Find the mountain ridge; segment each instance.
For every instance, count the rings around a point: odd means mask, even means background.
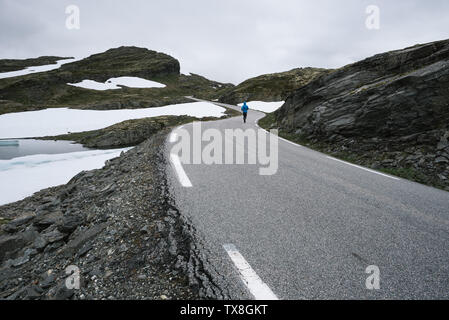
[[[246,101],[263,101],[268,102],[279,101],[283,101],[295,90],[305,85],[319,77],[332,71],[329,69],[306,67],[304,68],[295,68],[288,71],[275,73],[265,74],[248,79],[231,89],[219,98],[220,102],[232,104],[237,104]]]
[[[84,59],[63,65],[58,69],[46,72],[31,74],[12,78],[0,79],[0,114],[23,111],[40,110],[46,108],[66,107],[84,109],[106,110],[128,108],[140,108],[157,107],[166,105],[190,102],[185,96],[194,95],[201,98],[213,100],[234,85],[210,80],[198,75],[187,76],[180,73],[180,66],[179,61],[169,55],[144,48],[122,46],[108,50],[102,53],[92,55]],[[97,91],[74,87],[66,84],[79,82],[83,80],[92,80],[103,82],[111,77],[131,76],[144,78],[165,84],[166,88],[148,89],[124,88],[120,90]]]

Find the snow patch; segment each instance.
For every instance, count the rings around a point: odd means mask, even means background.
[[[36,73],[45,72],[53,70],[58,69],[63,65],[69,63],[70,63],[81,60],[80,58],[77,59],[74,58],[70,59],[59,60],[54,64],[39,66],[33,66],[25,68],[26,69],[16,71],[0,73],[0,79],[10,78]]]
[[[121,152],[129,150],[130,148],[125,149],[87,151],[52,155],[36,155],[17,158],[10,160],[0,160],[0,205],[18,201],[30,196],[36,192],[43,189],[67,183],[76,175],[82,171],[84,171],[102,168],[107,160],[120,156]]]
[[[248,102],[247,103],[247,104],[250,110],[256,110],[261,111],[267,113],[271,113],[279,109],[285,102],[286,101],[272,102],[252,101]],[[237,106],[241,106],[240,107],[244,104],[242,103]]]
[[[176,116],[185,115],[199,118],[208,117],[214,117],[221,118],[225,113],[226,109],[207,102],[194,102],[155,108],[110,110],[101,111],[95,110],[82,110],[63,108],[54,108],[37,111],[23,112],[0,115],[0,139],[24,138],[50,136],[101,129],[127,120],[170,115]]]
[[[68,85],[88,89],[101,91],[110,90],[117,90],[122,88],[121,86],[132,88],[162,88],[166,87],[165,85],[160,83],[136,77],[119,77],[117,78],[112,78],[103,83],[98,82],[93,80],[84,80],[78,83],[68,83]]]

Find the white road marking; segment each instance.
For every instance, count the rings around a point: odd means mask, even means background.
[[[327,158],[346,164],[363,170],[376,174],[396,180],[401,180],[401,179],[396,177],[381,173],[377,171],[373,170],[357,165],[338,159],[333,157],[327,156]],[[299,147],[303,147],[303,146],[290,141],[281,137],[278,138],[286,142]],[[258,121],[255,123],[257,127],[269,133],[268,131],[262,128],[258,125]]]
[[[244,258],[239,252],[234,245],[230,244],[225,244],[227,245],[222,245],[237,268],[237,269],[242,280],[256,300],[280,300],[271,290],[261,279],[252,268]]]
[[[395,177],[372,170],[361,166],[350,163],[345,161],[328,156],[327,157],[327,158],[343,163],[360,169],[376,174],[396,180],[402,180],[399,178]]]
[[[186,173],[183,168],[179,157],[177,154],[170,154],[170,159],[174,168],[176,172],[181,185],[184,187],[192,187],[192,184]]]
[[[177,141],[178,135],[176,132],[172,132],[169,139],[170,143],[175,143]]]
[[[171,153],[170,156],[170,160],[177,174],[179,182],[183,187],[187,187],[188,188],[192,187],[192,184],[182,166],[181,160],[177,154]],[[176,132],[177,129],[180,129],[184,126],[181,126],[173,131],[170,135],[169,139],[170,143],[175,143],[178,139],[178,135]]]
[[[278,137],[277,135],[278,139],[283,140],[283,141],[298,147],[303,147],[303,146],[288,140],[279,136]],[[269,134],[273,134],[272,133],[266,130],[258,125],[258,119],[255,123],[256,126],[260,129],[264,131]]]

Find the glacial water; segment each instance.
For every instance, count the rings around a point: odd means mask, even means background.
[[[69,141],[52,141],[28,139],[21,139],[17,140],[13,139],[6,140],[0,140],[0,160],[8,160],[20,157],[32,155],[45,154],[60,154],[83,151],[87,151],[91,149],[86,148],[79,144],[74,143]]]

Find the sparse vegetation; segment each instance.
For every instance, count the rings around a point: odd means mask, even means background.
[[[44,56],[43,57],[27,59],[6,59],[0,60],[0,73],[7,72],[22,70],[28,67],[55,64],[58,60],[69,59],[68,57]]]
[[[179,73],[180,66],[178,61],[170,56],[145,49],[132,47],[120,47],[76,62],[65,64],[59,69],[48,72],[32,74],[14,78],[0,79],[0,114],[49,108],[67,107],[82,109],[106,109],[141,108],[154,107],[187,102],[192,102],[184,96],[194,96],[204,99],[215,99],[231,88],[233,84],[225,84],[209,80],[199,75],[186,76]],[[66,83],[75,83],[88,79],[103,82],[111,77],[130,76],[140,77],[165,84],[166,88],[154,88],[146,89],[124,88],[120,90],[96,91],[71,86]]]
[[[355,164],[360,165],[392,175],[445,190],[447,190],[441,181],[432,176],[430,176],[412,167],[404,167],[400,166],[396,167],[384,167],[375,165],[380,161],[375,157],[367,157],[348,150],[340,150],[336,151],[334,148],[335,146],[325,142],[314,142],[302,135],[286,132],[279,127],[276,122],[274,113],[271,113],[259,121],[259,125],[263,128],[267,130],[274,128],[278,129],[280,137],[307,147],[314,150],[327,154],[339,159]]]
[[[233,104],[241,103],[243,101],[283,101],[295,90],[307,84],[321,76],[330,73],[332,70],[316,68],[298,68],[285,72],[262,75],[245,81],[237,86],[231,89],[219,98],[221,102]]]

